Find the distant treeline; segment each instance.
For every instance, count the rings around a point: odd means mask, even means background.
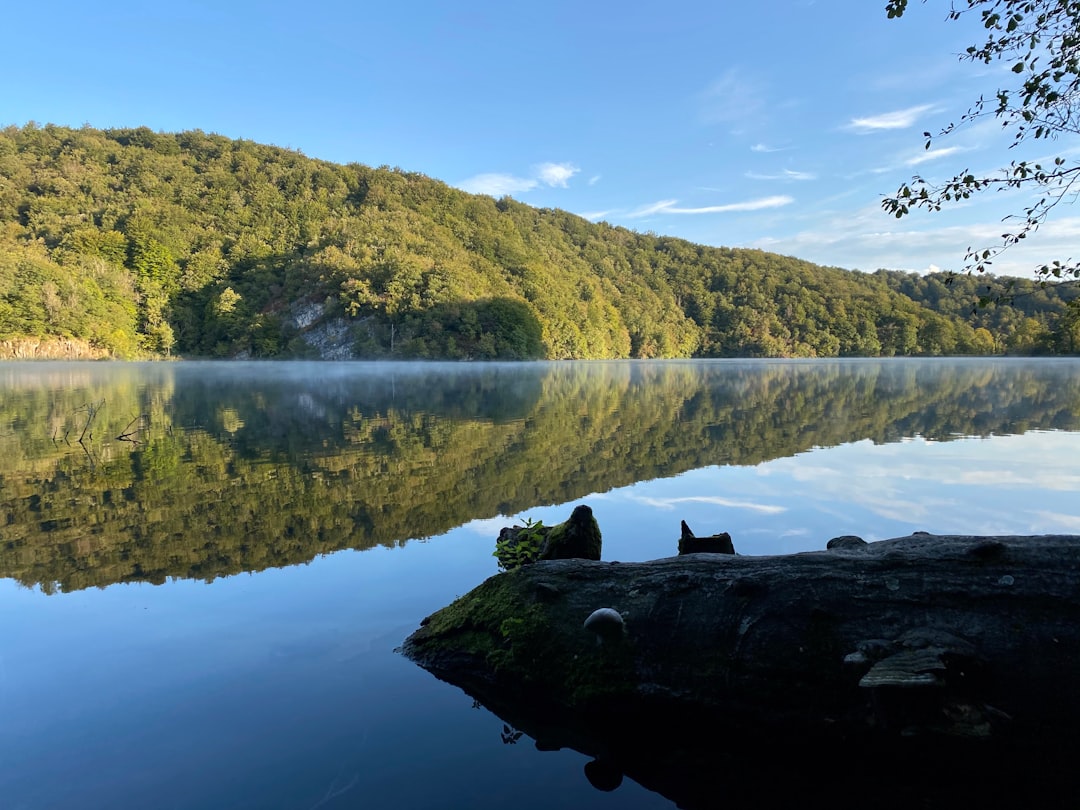
[[[294,151],[194,131],[166,135],[146,129],[74,129],[33,125],[0,129],[0,351],[6,357],[106,353],[111,356],[304,357],[319,353],[311,331],[334,327],[352,356],[418,358],[810,357],[1077,352],[1080,348],[1080,306],[1074,286],[1046,287],[1022,280],[916,275],[884,271],[869,274],[824,267],[762,251],[711,247],[586,221],[570,213],[464,193],[420,174],[310,159]],[[978,308],[978,301],[1007,295],[1014,296],[1010,305]]]

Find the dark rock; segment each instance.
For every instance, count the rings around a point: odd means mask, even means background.
[[[568,520],[549,529],[541,546],[539,560],[579,559],[590,560],[600,560],[602,543],[601,533],[590,507],[586,505],[578,505],[573,511]]]
[[[622,638],[625,630],[625,626],[621,615],[615,610],[611,608],[599,608],[591,614],[583,623],[584,628],[596,634],[598,641],[606,641],[611,642]]]
[[[868,545],[867,542],[860,537],[852,535],[846,535],[833,538],[828,541],[826,548],[830,550],[837,549],[842,549],[855,550],[860,549]]]
[[[699,553],[729,554],[734,556],[735,552],[730,535],[725,532],[705,537],[697,538],[683,520],[681,526],[681,534],[678,545],[678,554],[683,555]]]
[[[991,538],[921,535],[868,544],[857,555],[823,552],[767,557],[699,555],[620,565],[582,560],[546,561],[493,577],[433,616],[404,643],[404,653],[434,674],[458,686],[547,749],[571,748],[599,761],[587,775],[600,789],[612,789],[621,773],[689,808],[825,803],[832,807],[883,806],[1000,806],[1014,799],[1024,806],[1061,806],[1073,778],[1072,753],[1080,749],[1080,655],[1080,536],[998,537],[1002,554],[972,553]],[[599,643],[582,622],[600,605],[611,606],[626,621],[620,644]],[[843,761],[842,792],[831,777]],[[768,772],[783,761],[784,779]],[[769,583],[766,589],[738,583]]]
[[[859,687],[875,666],[907,650],[925,653],[893,660],[892,667],[941,662],[913,674],[944,683],[951,705],[990,706],[1013,717],[1029,739],[1064,728],[1080,729],[1080,694],[1072,688],[1080,674],[1080,572],[1080,537],[995,537],[1008,552],[993,560],[970,553],[987,537],[911,536],[866,545],[859,554],[839,555],[828,551],[769,557],[694,555],[618,565],[582,560],[549,560],[496,576],[432,617],[405,642],[405,653],[419,664],[451,682],[532,696],[574,713],[618,706],[632,715],[646,703],[665,712],[721,713],[728,725],[743,721],[754,734],[768,730],[842,728],[849,734],[866,733],[871,688],[885,667]],[[624,643],[601,646],[582,623],[600,606],[609,607],[625,620]],[[935,734],[950,734],[947,716],[935,717]]]
[[[616,790],[622,783],[624,774],[615,766],[602,760],[597,759],[587,763],[584,767],[585,776],[593,787],[603,792],[610,792]]]
[[[1003,543],[993,540],[988,540],[976,544],[971,547],[968,552],[972,556],[981,559],[997,559],[1004,555],[1006,548]]]

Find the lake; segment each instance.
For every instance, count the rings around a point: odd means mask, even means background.
[[[603,559],[633,561],[674,555],[682,519],[700,535],[727,530],[740,554],[763,555],[823,549],[831,537],[853,533],[871,541],[909,534],[1080,533],[1080,359],[604,362],[536,364],[406,364],[318,363],[0,364],[0,796],[6,808],[552,808],[671,808],[674,803],[627,780],[614,792],[595,791],[582,771],[589,758],[571,750],[541,751],[458,689],[438,681],[395,651],[423,618],[498,571],[493,546],[500,527],[529,519],[560,523],[578,503],[591,506],[603,533]]]

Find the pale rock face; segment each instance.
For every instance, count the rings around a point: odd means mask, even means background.
[[[308,302],[296,306],[292,314],[294,324],[297,329],[304,330],[310,327],[324,315],[324,308],[321,303],[313,302]]]
[[[345,321],[341,319],[333,319],[320,323],[310,330],[304,333],[303,338],[306,343],[317,350],[321,359],[328,360],[344,360],[353,359],[353,338]]]

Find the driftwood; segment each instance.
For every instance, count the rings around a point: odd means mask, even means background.
[[[639,564],[566,560],[539,563],[495,576],[425,621],[404,645],[405,655],[440,678],[459,686],[544,748],[571,747],[595,758],[586,773],[596,786],[611,790],[625,774],[689,807],[708,807],[733,799],[749,801],[828,798],[833,806],[894,806],[1034,798],[1052,807],[1059,790],[1070,786],[1080,737],[1080,536],[974,537],[916,535],[877,543],[840,542],[827,551],[772,557],[694,554]],[[583,624],[598,608],[612,608],[623,623],[603,614],[589,630]]]

